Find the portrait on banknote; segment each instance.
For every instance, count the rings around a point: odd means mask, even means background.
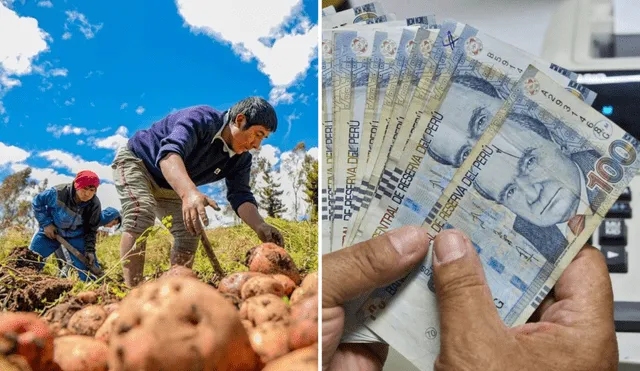
[[[578,235],[584,227],[584,211],[590,207],[593,211],[597,210],[599,190],[587,188],[588,181],[587,174],[594,169],[594,165],[600,156],[597,151],[586,144],[575,148],[566,143],[577,134],[557,121],[550,125],[555,130],[550,130],[540,119],[524,114],[511,113],[506,119],[501,129],[492,142],[490,147],[496,152],[488,159],[484,169],[475,179],[474,188],[483,198],[496,202],[516,215],[513,227],[514,231],[526,238],[549,262],[554,263],[567,244],[567,234]]]

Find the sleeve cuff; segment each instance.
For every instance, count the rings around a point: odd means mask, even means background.
[[[184,154],[182,148],[175,144],[165,144],[165,145],[161,147],[159,152],[155,161],[155,165],[159,170],[160,168],[160,162],[164,157],[170,153],[176,153],[181,156],[180,157],[184,158]]]

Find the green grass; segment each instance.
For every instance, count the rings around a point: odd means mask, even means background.
[[[255,233],[245,223],[237,226],[206,230],[215,254],[226,274],[248,270],[243,264],[247,250],[261,243]],[[304,221],[298,222],[267,218],[266,221],[280,230],[285,240],[285,248],[303,274],[318,270],[318,251],[317,224]],[[126,295],[127,290],[122,284],[122,262],[119,252],[120,235],[114,235],[104,238],[99,238],[96,248],[99,262],[106,274],[104,279],[87,283],[81,282],[74,273],[71,278],[76,283],[70,294],[101,287],[111,294],[120,297]],[[169,254],[174,239],[165,227],[157,227],[147,240],[144,276],[154,278],[170,268]],[[28,246],[32,237],[31,233],[7,230],[0,237],[0,264],[4,264],[12,249],[19,246]],[[193,269],[203,281],[208,282],[214,277],[214,271],[200,243],[197,251]],[[57,275],[58,268],[53,259],[49,258],[42,274]]]

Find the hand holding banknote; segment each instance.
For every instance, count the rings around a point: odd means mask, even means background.
[[[345,313],[342,305],[346,301],[367,293],[376,288],[384,286],[408,274],[427,254],[429,241],[425,230],[417,227],[402,227],[375,238],[323,256],[322,324],[323,338],[323,370],[381,370],[387,356],[388,346],[380,343],[358,344],[339,344],[344,328]]]
[[[501,320],[486,282],[482,265],[474,247],[466,236],[458,231],[450,230],[441,233],[434,239],[434,277],[441,324],[441,344],[440,353],[435,365],[435,370],[616,370],[618,360],[617,346],[613,318],[613,297],[610,280],[602,254],[592,246],[583,248],[562,274],[552,291],[542,303],[532,318],[536,321],[509,329]]]

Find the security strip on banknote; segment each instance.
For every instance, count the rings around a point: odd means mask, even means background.
[[[637,140],[549,77],[546,73],[530,65],[443,192],[423,224],[432,237],[443,230],[453,228],[463,231],[471,239],[481,259],[496,308],[507,326],[524,324],[551,289],[564,270],[592,234],[615,201],[640,168],[637,153],[640,148]],[[375,292],[363,308],[367,326],[421,369],[431,369],[439,348],[439,332],[435,291],[432,278],[431,254],[405,281]]]
[[[352,205],[356,170],[358,163],[362,123],[352,119],[354,108],[365,108],[360,104],[354,106],[354,94],[366,89],[369,77],[369,62],[372,52],[375,31],[366,29],[356,31],[337,29],[334,33],[334,45],[335,49],[333,77],[334,134],[336,159],[334,163],[335,198],[332,231],[334,241],[342,241],[344,234],[344,227],[349,221],[352,214]],[[332,246],[342,246],[341,242]]]
[[[332,86],[333,38],[333,33],[329,31],[322,31],[322,126],[321,132],[324,153],[322,158],[323,164],[323,175],[321,181],[321,208],[322,228],[321,233],[323,241],[331,241],[331,232],[333,212],[333,128],[332,120],[333,114],[332,97],[333,99]],[[323,254],[331,252],[331,244],[327,243],[322,244]]]

